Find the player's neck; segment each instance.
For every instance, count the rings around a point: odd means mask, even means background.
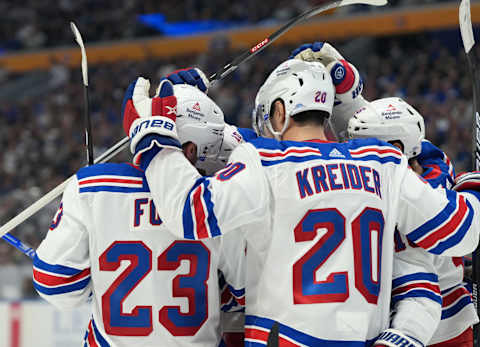
[[[325,134],[323,126],[298,126],[292,125],[285,131],[282,137],[282,140],[289,141],[297,141],[299,142],[316,139],[326,141],[328,140]]]

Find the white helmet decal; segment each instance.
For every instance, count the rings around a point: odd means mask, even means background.
[[[254,129],[264,135],[263,131],[265,126],[278,140],[288,127],[290,118],[297,114],[308,111],[315,110],[324,111],[331,115],[334,101],[335,91],[330,75],[322,64],[318,62],[307,62],[296,59],[292,59],[284,62],[277,67],[269,76],[258,92],[256,97],[255,108],[252,115],[254,123]],[[276,100],[282,100],[285,107],[286,117],[285,123],[281,131],[274,131],[270,121],[270,112],[272,105]]]
[[[400,141],[404,147],[404,153],[409,159],[419,155],[421,151],[421,143],[425,136],[425,127],[423,118],[418,111],[402,99],[397,97],[385,98],[374,101],[357,111],[349,121],[348,126],[348,133],[350,138],[370,138],[374,137],[387,142],[392,141]]]

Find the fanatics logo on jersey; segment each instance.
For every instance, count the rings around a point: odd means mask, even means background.
[[[345,155],[341,153],[338,149],[334,148],[329,154],[329,157],[338,158],[345,158]]]
[[[199,102],[196,102],[194,106],[192,108],[197,111],[199,112],[201,111]]]

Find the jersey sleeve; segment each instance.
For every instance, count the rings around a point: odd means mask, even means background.
[[[221,285],[222,294],[221,301],[221,309],[225,312],[238,311],[245,307],[246,257],[246,243],[245,234],[241,231],[232,233],[221,236],[221,250],[219,268],[221,271],[224,279]]]
[[[262,168],[258,154],[253,146],[249,144],[242,144],[235,149],[230,158],[230,162],[224,169],[219,171],[212,177],[202,177],[179,150],[163,149],[151,159],[145,169],[145,173],[149,187],[159,213],[169,229],[178,237],[189,239],[198,239],[215,237],[243,227],[254,225],[263,224],[267,216],[269,204],[268,183]]]
[[[434,264],[434,255],[409,245],[406,239],[397,232],[395,234],[395,250],[393,268],[392,295],[392,314],[391,327],[400,331],[419,340],[425,345],[431,339],[437,328],[441,318],[442,300],[436,272]]]
[[[414,171],[407,167],[406,159],[404,157],[401,164],[403,172],[399,174],[400,183],[398,196],[392,197],[398,200],[397,211],[397,225],[400,232],[406,235],[410,241],[434,254],[450,256],[462,256],[472,252],[476,247],[478,243],[480,227],[480,204],[479,195],[475,193],[462,192],[458,193],[451,190],[433,188],[426,182],[421,180]]]
[[[87,300],[91,294],[89,247],[89,239],[87,229],[84,223],[87,217],[79,197],[77,179],[75,178],[69,184],[64,192],[62,202],[59,209],[55,215],[47,235],[38,248],[33,263],[33,284],[40,296],[59,308],[72,308]]]

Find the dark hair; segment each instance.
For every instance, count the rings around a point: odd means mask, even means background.
[[[329,113],[325,111],[315,110],[310,110],[312,111],[307,111],[297,114],[292,117],[295,122],[301,126],[311,125],[318,126],[324,126],[326,122],[326,121],[329,117]]]
[[[292,118],[298,125],[303,126],[309,125],[320,126],[325,126],[326,121],[330,117],[329,113],[325,111],[315,110],[310,110],[312,111],[307,111],[296,114]],[[273,116],[275,109],[275,105],[276,101],[281,101],[284,105],[283,99],[278,98],[271,104],[270,115]]]

